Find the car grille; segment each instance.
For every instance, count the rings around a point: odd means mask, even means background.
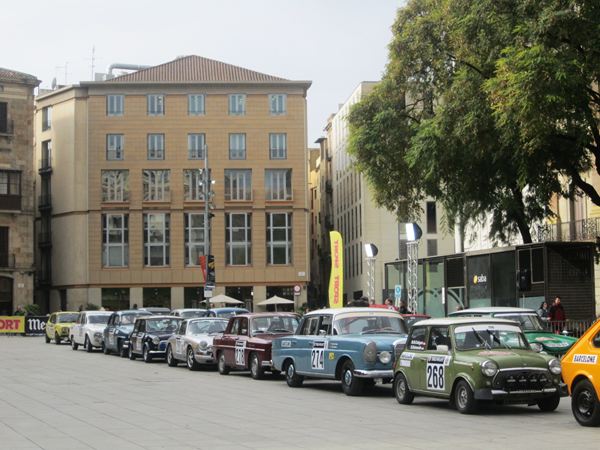
[[[166,350],[167,342],[168,341],[161,341],[158,346],[160,351],[164,351]]]
[[[552,386],[552,379],[548,371],[520,369],[513,370],[500,371],[493,380],[493,387],[496,389],[501,389],[508,392],[531,391],[541,391],[541,390]]]

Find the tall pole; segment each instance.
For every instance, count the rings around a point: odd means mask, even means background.
[[[408,308],[413,313],[417,313],[418,305],[418,252],[419,240],[407,242],[407,286]]]
[[[210,233],[209,216],[210,212],[209,211],[210,191],[211,187],[210,184],[211,182],[209,174],[208,163],[208,154],[207,147],[208,146],[204,145],[204,161],[203,180],[204,210],[204,254],[206,259],[210,253],[210,246],[209,231]]]

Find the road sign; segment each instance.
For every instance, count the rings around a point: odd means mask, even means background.
[[[294,289],[294,295],[299,296],[301,293],[301,286],[299,285],[295,285],[293,289]]]
[[[394,291],[395,298],[396,300],[400,300],[402,295],[402,286],[400,285],[395,285],[395,293]]]

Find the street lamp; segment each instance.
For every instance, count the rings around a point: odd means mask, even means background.
[[[418,273],[417,269],[418,261],[418,251],[419,241],[422,236],[422,231],[418,224],[414,223],[406,223],[407,247],[407,281],[408,307],[411,312],[417,313],[418,305]]]
[[[364,244],[364,250],[366,258],[367,268],[367,294],[370,300],[375,298],[375,263],[378,250],[377,246],[371,243],[366,243],[368,244]]]

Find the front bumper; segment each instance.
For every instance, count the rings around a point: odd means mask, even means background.
[[[387,378],[391,379],[394,375],[393,369],[385,370],[376,370],[354,369],[354,376],[358,378]]]
[[[201,350],[194,353],[194,357],[196,361],[197,362],[201,364],[216,364],[217,362],[214,357],[214,355],[212,351],[203,351]]]
[[[529,400],[540,399],[554,395],[558,392],[561,398],[568,396],[568,392],[566,384],[561,382],[558,386],[554,386],[549,388],[545,388],[540,390],[522,390],[508,391],[501,389],[495,389],[487,388],[474,390],[474,398],[477,400],[505,400],[518,399]]]

